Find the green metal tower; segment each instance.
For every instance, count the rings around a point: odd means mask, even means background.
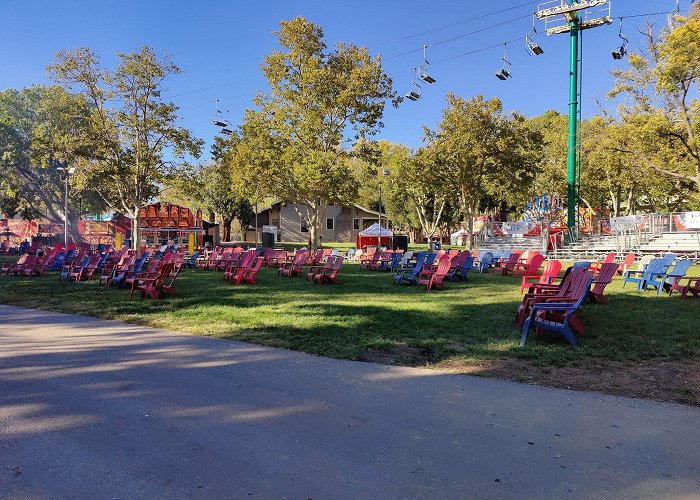
[[[580,82],[579,77],[581,62],[579,55],[579,49],[580,37],[583,30],[597,27],[613,23],[610,14],[610,0],[550,0],[539,5],[535,16],[545,22],[545,31],[547,35],[569,33],[569,99],[568,132],[567,177],[567,226],[570,239],[575,232],[577,222],[578,204],[577,179],[579,172],[580,159],[577,157],[580,135],[577,130],[580,118],[579,110]]]

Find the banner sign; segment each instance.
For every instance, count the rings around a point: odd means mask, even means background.
[[[528,233],[531,227],[530,223],[526,222],[505,222],[502,227],[502,231],[507,234],[523,234]]]
[[[692,212],[685,212],[685,227],[691,229],[700,229],[700,211],[696,211]]]
[[[636,230],[642,224],[643,220],[642,216],[633,216],[613,217],[610,218],[610,226],[612,231],[616,231],[618,232],[628,230]]]

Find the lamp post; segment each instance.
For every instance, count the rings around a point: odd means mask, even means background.
[[[381,224],[382,202],[382,182],[381,178],[378,182],[379,194],[379,199],[378,222],[378,239],[377,250],[380,251],[381,247]]]
[[[68,246],[68,193],[69,187],[68,182],[69,178],[75,171],[75,167],[67,168],[67,163],[59,163],[59,165],[56,169],[59,175],[61,180],[64,181],[64,245],[66,249]]]
[[[382,174],[385,178],[389,178],[390,172],[387,168],[382,170]],[[394,251],[393,246],[393,231],[392,234],[390,238],[390,250]],[[381,180],[380,183],[380,215],[383,208],[381,198]],[[387,228],[388,230],[388,217],[386,221]],[[380,232],[381,230],[381,225],[380,227]]]

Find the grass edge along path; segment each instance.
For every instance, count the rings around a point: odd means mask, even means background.
[[[444,291],[417,291],[415,287],[394,285],[391,275],[362,271],[353,263],[343,266],[340,286],[311,286],[301,278],[281,278],[271,269],[260,270],[257,286],[225,284],[220,273],[184,270],[176,284],[177,297],[159,301],[129,299],[126,290],[101,288],[96,282],[76,283],[60,282],[55,274],[40,278],[0,277],[0,303],[113,319],[162,329],[232,339],[330,357],[409,366],[424,366],[471,374],[560,387],[700,405],[700,331],[698,317],[700,301],[622,288],[619,277],[608,288],[609,305],[586,304],[579,315],[587,331],[576,350],[558,338],[537,339],[532,333],[524,349],[518,346],[519,333],[514,323],[514,312],[520,300],[519,279],[489,275],[472,274],[466,283],[449,283]]]

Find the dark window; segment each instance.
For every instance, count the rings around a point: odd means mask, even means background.
[[[307,221],[303,220],[302,220],[300,224],[300,231],[303,233],[308,233],[309,231],[309,227]]]
[[[334,219],[332,218],[326,218],[326,230],[334,230]]]
[[[359,231],[361,228],[361,219],[359,218],[354,218],[353,221],[353,229]]]

